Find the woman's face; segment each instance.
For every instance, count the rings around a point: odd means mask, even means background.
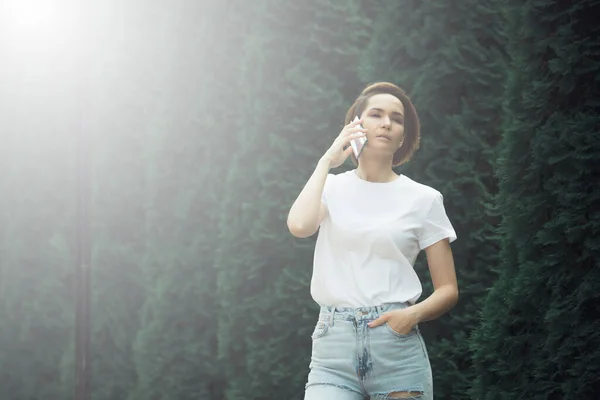
[[[367,134],[368,142],[367,147],[371,149],[376,149],[386,154],[394,154],[396,150],[400,147],[404,138],[404,107],[400,100],[395,96],[388,94],[378,94],[369,98],[367,105],[361,116],[364,120],[363,127],[368,130]]]

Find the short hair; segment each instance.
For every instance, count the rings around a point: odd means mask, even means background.
[[[419,147],[420,143],[420,122],[415,108],[407,94],[400,87],[388,82],[377,82],[367,86],[356,99],[346,114],[344,126],[348,124],[357,116],[361,115],[364,111],[370,98],[375,95],[380,94],[389,94],[398,98],[404,106],[404,137],[401,147],[394,153],[392,164],[394,167],[408,162]],[[352,153],[351,158],[354,165],[358,165],[358,162]]]

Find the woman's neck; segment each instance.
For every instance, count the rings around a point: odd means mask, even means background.
[[[358,177],[366,181],[380,183],[389,182],[395,180],[398,176],[392,169],[391,160],[382,161],[360,160],[359,165],[356,169],[356,173]]]

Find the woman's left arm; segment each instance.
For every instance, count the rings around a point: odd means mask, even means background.
[[[416,323],[432,320],[437,318],[446,313],[456,305],[458,300],[459,294],[452,251],[448,239],[444,239],[433,244],[425,249],[428,265],[434,288],[434,292],[426,299],[416,304],[405,309],[408,312],[414,317]]]

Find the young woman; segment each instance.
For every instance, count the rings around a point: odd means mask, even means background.
[[[450,243],[456,239],[456,234],[446,214],[440,192],[393,171],[392,167],[408,162],[419,146],[420,138],[418,117],[413,105],[402,89],[390,83],[382,82],[366,87],[347,113],[343,130],[320,160],[311,176],[290,210],[287,223],[290,231],[296,237],[305,238],[319,231],[315,248],[311,295],[321,307],[317,324],[312,335],[312,356],[304,400],[352,400],[400,398],[432,399],[433,380],[427,350],[417,324],[440,317],[457,303],[458,291]],[[413,267],[420,250],[425,250],[435,292],[426,299],[417,303],[423,289]],[[350,141],[363,135],[368,140],[357,161],[352,152]],[[340,166],[350,155],[357,168],[337,175],[329,173],[330,169]],[[351,122],[358,115],[359,121]]]

